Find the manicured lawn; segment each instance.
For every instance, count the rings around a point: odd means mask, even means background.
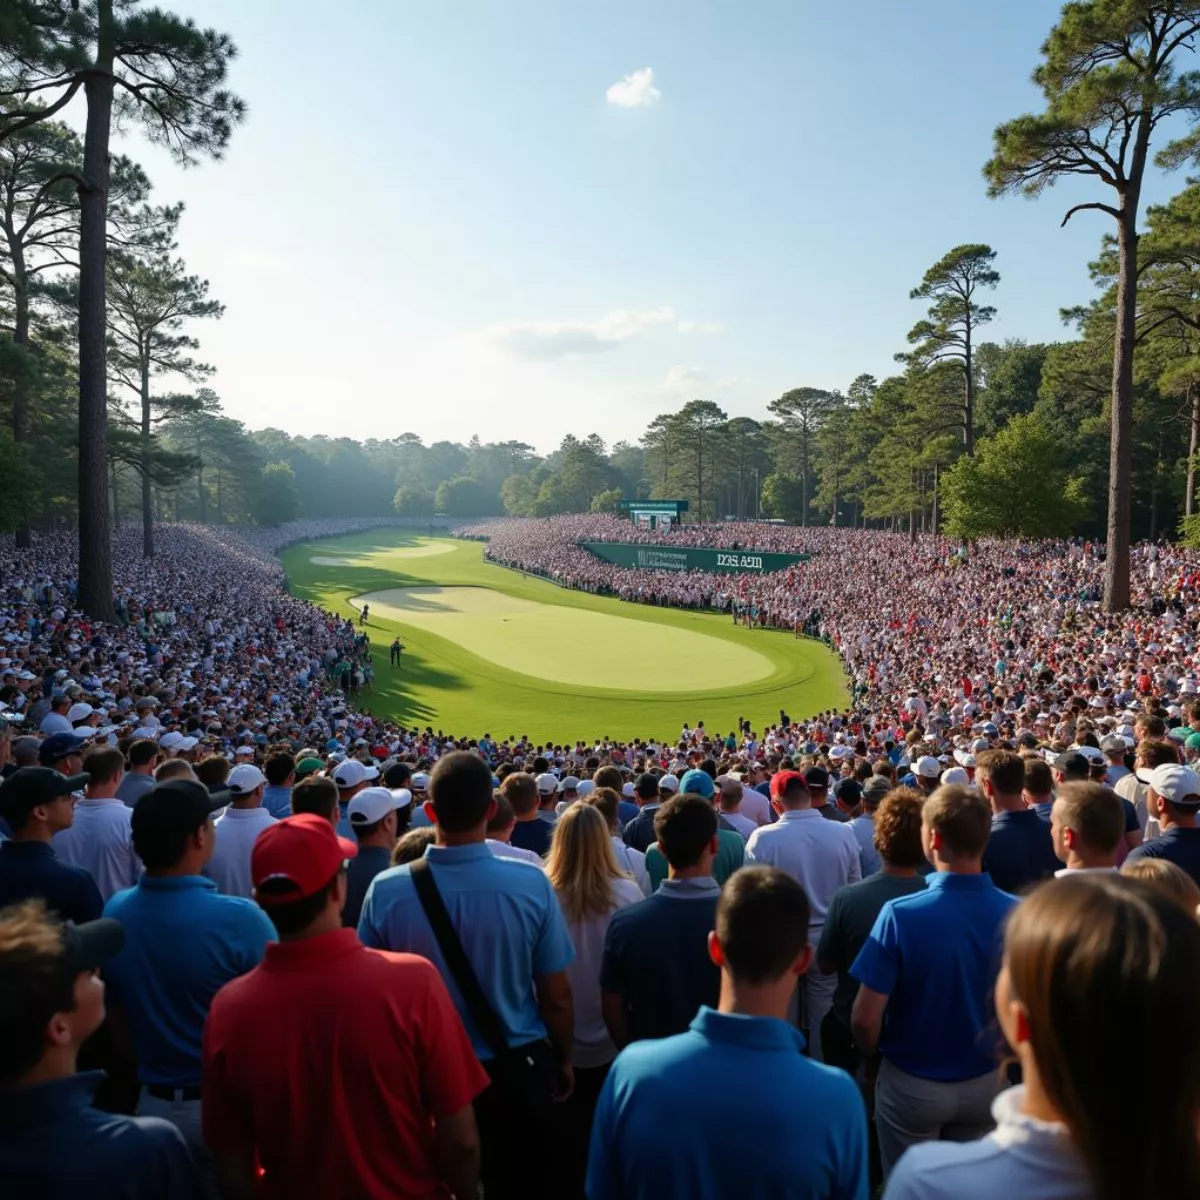
[[[370,605],[369,631],[376,674],[374,695],[359,698],[361,705],[409,725],[427,725],[463,736],[527,734],[538,741],[677,736],[682,724],[703,720],[709,730],[729,732],[744,715],[760,730],[784,708],[795,718],[846,704],[845,678],[839,659],[821,643],[779,632],[744,630],[727,617],[649,607],[571,591],[482,561],[483,545],[383,529],[289,548],[281,557],[295,593],[356,620],[364,597]],[[389,667],[389,646],[398,633],[405,647],[399,669]]]

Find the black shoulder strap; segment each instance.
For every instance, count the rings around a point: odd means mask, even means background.
[[[411,864],[410,871],[417,894],[442,954],[472,1018],[485,1042],[496,1056],[506,1055],[509,1050],[505,1029],[483,990],[446,908],[427,860],[422,857]]]

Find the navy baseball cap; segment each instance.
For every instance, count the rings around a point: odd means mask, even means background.
[[[14,772],[0,787],[0,815],[16,829],[21,828],[34,808],[44,804],[48,804],[66,795],[83,789],[90,781],[90,777],[85,774],[66,776],[48,767],[25,767]]]
[[[81,735],[65,732],[59,732],[51,735],[43,740],[39,748],[39,761],[44,766],[50,766],[55,762],[77,752],[92,739],[92,735]]]

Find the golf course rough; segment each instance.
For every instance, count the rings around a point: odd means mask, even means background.
[[[485,562],[481,543],[383,528],[291,547],[280,555],[294,593],[358,623],[362,604],[367,602],[375,679],[373,693],[357,696],[355,704],[409,726],[428,726],[463,737],[528,735],[539,742],[592,741],[602,737],[675,739],[683,724],[701,721],[714,733],[734,732],[739,716],[749,719],[757,731],[777,719],[781,707],[795,719],[847,704],[846,678],[839,658],[823,644],[782,632],[744,629],[725,615],[659,608],[574,591]],[[389,647],[398,636],[404,647],[399,668],[389,666]]]

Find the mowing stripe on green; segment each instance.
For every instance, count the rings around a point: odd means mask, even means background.
[[[569,590],[484,562],[482,545],[388,528],[290,547],[281,555],[293,592],[357,622],[353,598],[366,596],[371,606],[369,631],[376,674],[374,693],[355,702],[409,726],[428,726],[461,736],[529,736],[539,741],[594,740],[601,737],[675,739],[684,721],[726,733],[744,716],[759,730],[776,719],[782,707],[795,718],[846,705],[846,679],[839,659],[823,644],[786,633],[743,629],[726,616],[641,605]],[[370,593],[427,587],[463,589],[454,605],[476,605],[472,613],[378,607]],[[390,669],[388,648],[396,635],[406,644],[399,669]],[[423,606],[444,592],[410,594],[402,604]],[[511,606],[507,615],[481,617],[479,607]],[[676,685],[686,675],[687,691]]]

